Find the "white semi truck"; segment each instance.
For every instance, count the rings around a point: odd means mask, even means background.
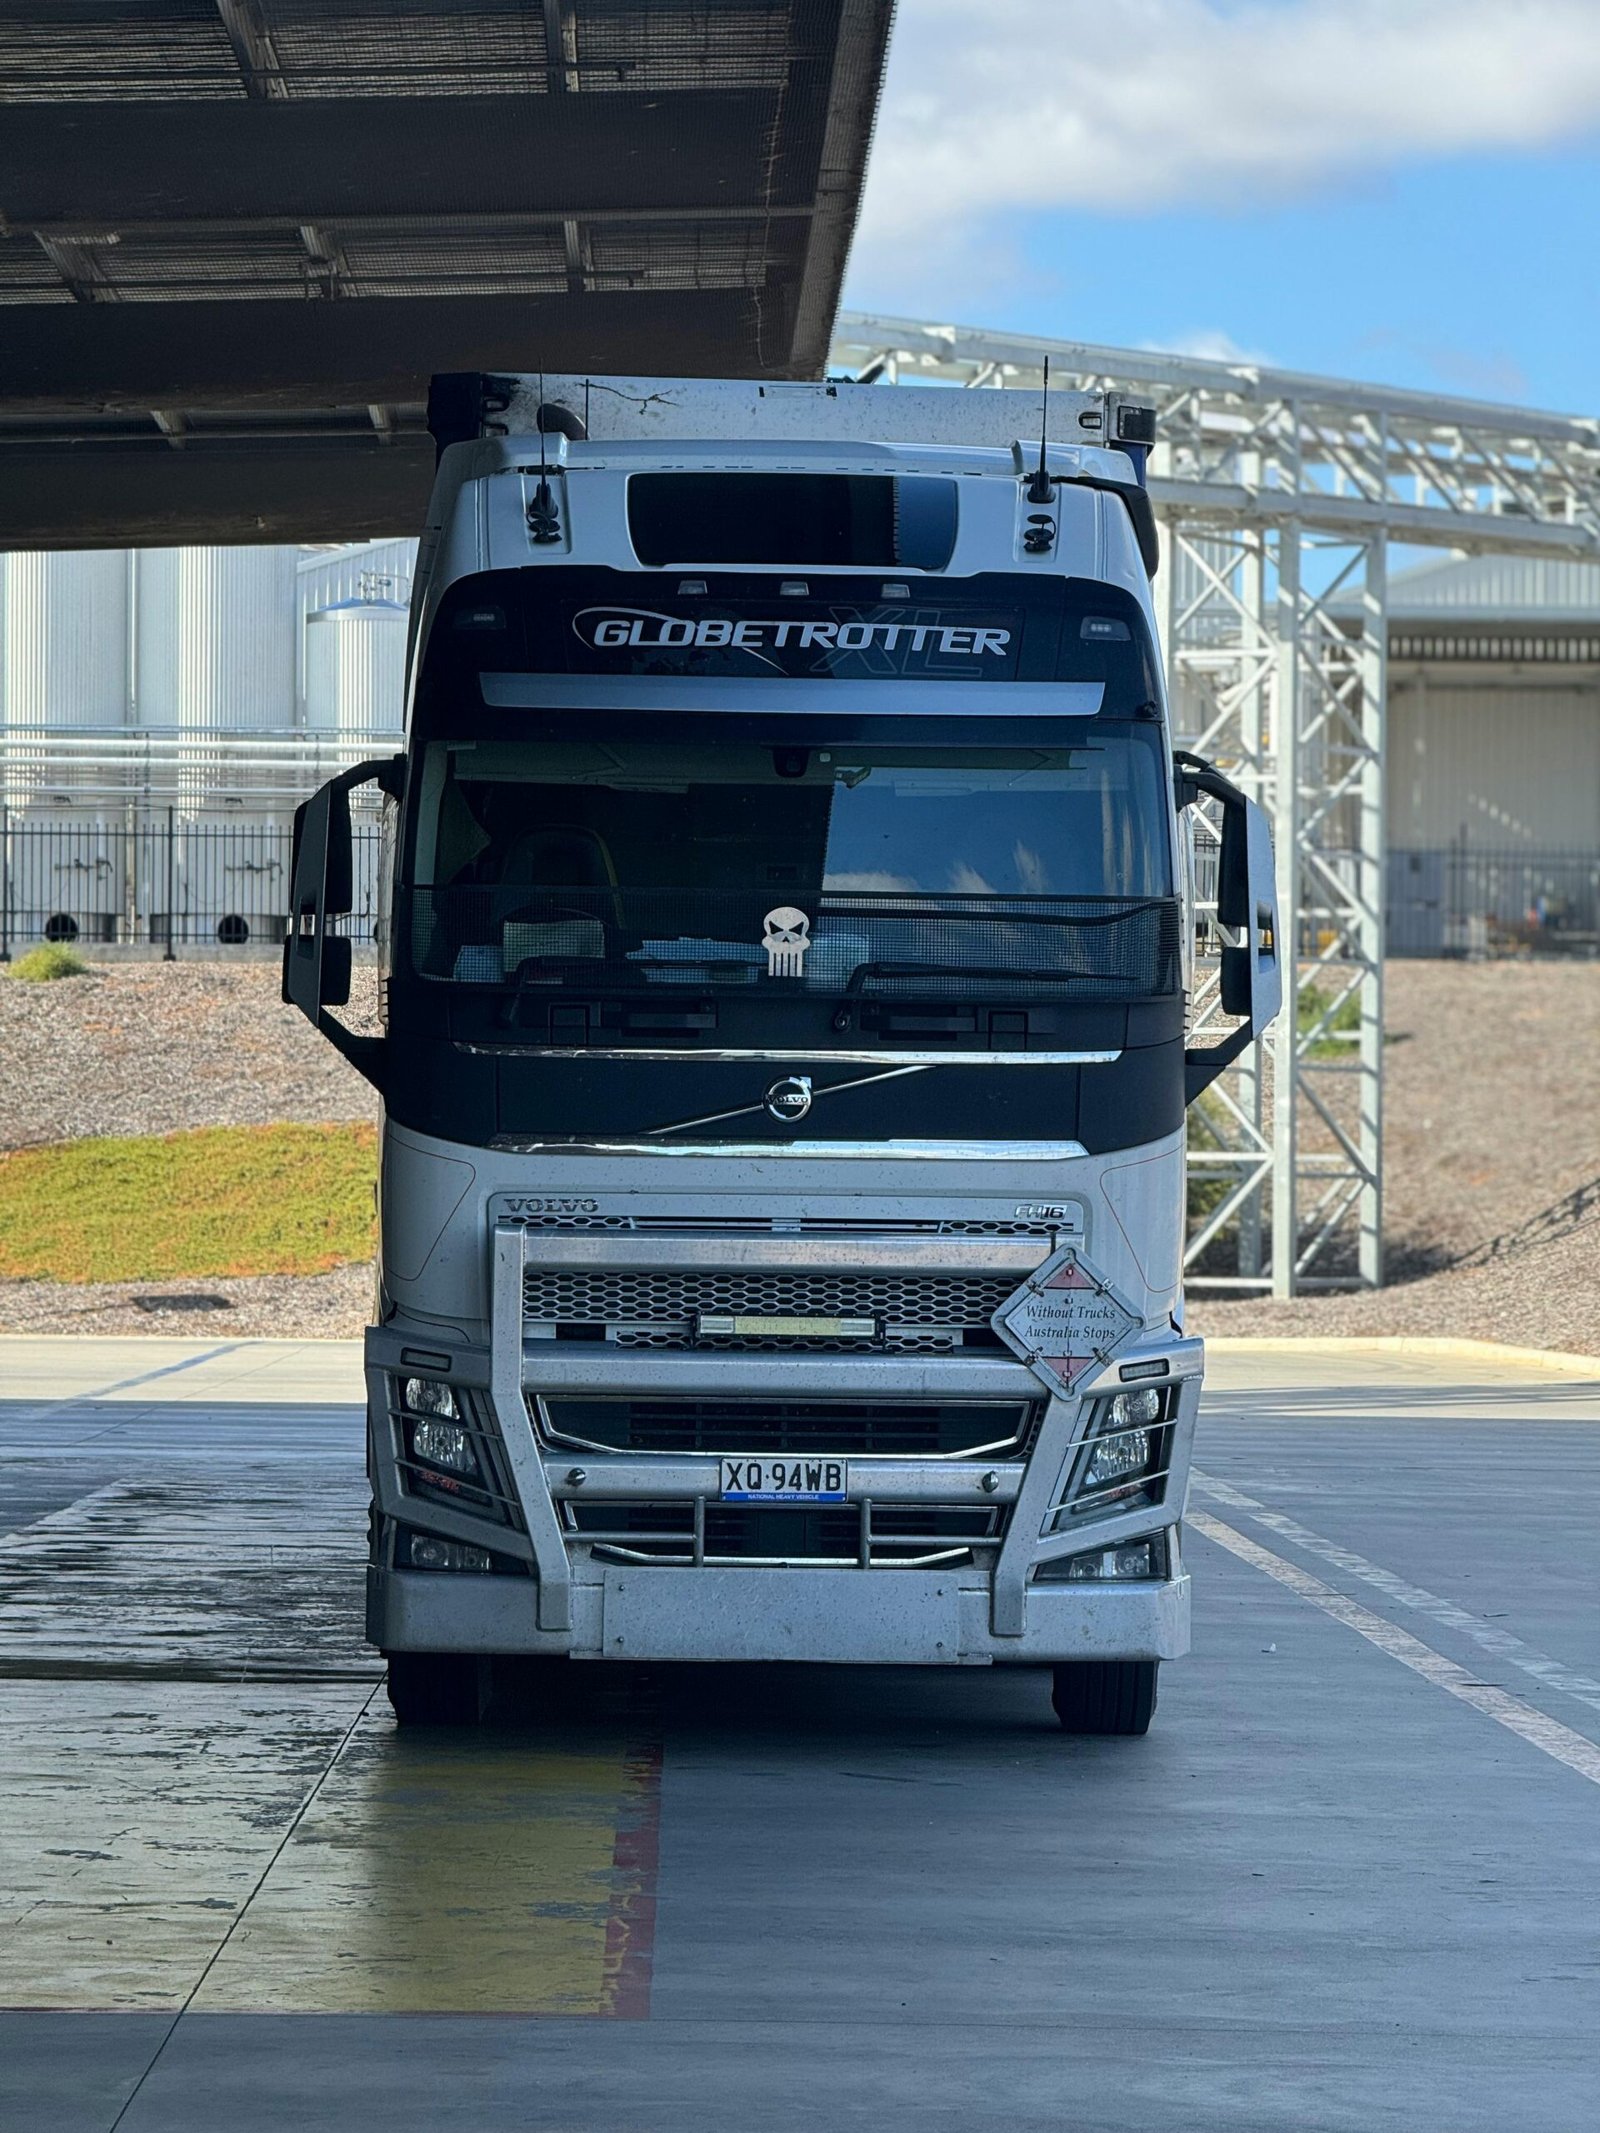
[[[384,1103],[376,1308],[366,1345],[373,1514],[367,1619],[402,1723],[470,1722],[482,1713],[497,1659],[1046,1666],[1068,1732],[1144,1733],[1161,1663],[1188,1648],[1189,1594],[1180,1527],[1204,1357],[1181,1323],[1185,1105],[1273,1018],[1280,996],[1270,842],[1259,810],[1208,766],[1173,753],[1149,593],[1157,537],[1142,474],[1154,418],[1115,394],[1068,393],[1033,395],[860,385],[474,375],[436,379],[429,417],[441,454],[416,577],[405,753],[339,776],[299,811],[283,992],[372,1080]],[[1221,808],[1216,918],[1230,1037],[1186,1047],[1189,807],[1205,795]],[[382,788],[381,1035],[349,1026],[352,788]]]

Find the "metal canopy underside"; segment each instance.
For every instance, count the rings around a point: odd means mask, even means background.
[[[893,0],[287,0],[0,0],[0,547],[348,538],[415,531],[433,468],[422,414],[435,370],[579,370],[794,377],[821,373],[864,172]]]

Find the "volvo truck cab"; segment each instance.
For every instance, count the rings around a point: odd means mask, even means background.
[[[1068,1731],[1143,1733],[1159,1670],[1190,1638],[1181,1517],[1204,1358],[1181,1324],[1185,1106],[1273,1017],[1280,996],[1271,846],[1261,813],[1209,766],[1173,752],[1150,594],[1157,538],[1142,474],[1153,418],[1114,394],[1065,393],[1034,396],[856,385],[476,376],[437,379],[429,415],[442,450],[415,583],[405,752],[340,776],[300,810],[283,990],[376,1086],[383,1105],[377,1304],[366,1347],[373,1507],[367,1619],[402,1723],[473,1719],[500,1659],[1046,1666]],[[1202,1049],[1186,1042],[1188,809],[1220,815],[1217,909],[1231,1036]],[[369,780],[384,794],[379,1035],[350,1024],[351,789]]]

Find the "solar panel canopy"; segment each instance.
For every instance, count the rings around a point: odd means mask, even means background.
[[[820,375],[859,199],[894,0],[300,0],[0,0],[0,548],[215,541],[341,540],[416,530],[432,471],[424,414],[429,375],[456,369],[797,377]]]

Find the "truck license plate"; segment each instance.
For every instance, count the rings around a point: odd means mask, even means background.
[[[848,1462],[837,1459],[795,1458],[769,1458],[765,1459],[725,1459],[720,1462],[720,1495],[724,1502],[819,1503],[845,1503],[848,1486]]]

